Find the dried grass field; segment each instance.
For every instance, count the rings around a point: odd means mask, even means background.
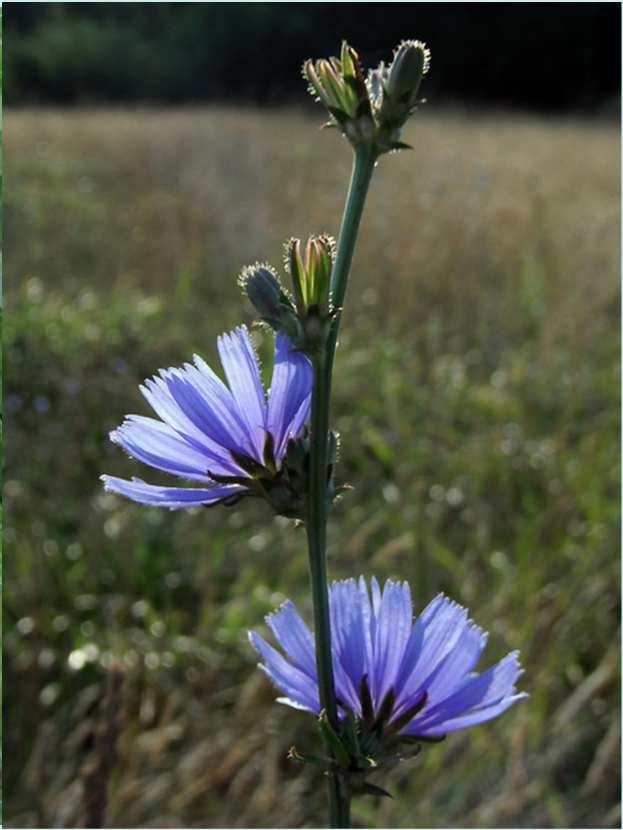
[[[251,315],[235,284],[241,267],[258,259],[280,264],[285,239],[337,228],[349,172],[350,150],[332,131],[320,131],[321,112],[205,108],[178,110],[9,110],[5,115],[6,216],[5,471],[5,827],[91,827],[100,815],[110,827],[318,827],[324,823],[324,791],[316,775],[285,760],[290,744],[311,750],[316,737],[312,718],[274,704],[275,692],[256,667],[245,633],[288,595],[311,620],[303,533],[253,503],[195,513],[156,511],[102,493],[99,474],[144,474],[106,436],[128,411],[149,414],[136,386],[162,366],[180,365],[195,351],[215,362],[215,336]],[[439,589],[462,602],[491,634],[485,663],[518,647],[526,670],[520,685],[531,695],[500,719],[426,748],[411,765],[379,780],[395,799],[358,798],[353,805],[356,827],[619,827],[619,267],[620,263],[619,138],[616,125],[513,115],[435,113],[431,105],[405,136],[417,149],[381,159],[372,186],[350,283],[335,376],[334,423],[342,437],[340,477],[356,487],[335,506],[330,527],[331,576],[371,575],[408,578],[420,609]],[[267,360],[270,338],[258,335],[258,345]]]

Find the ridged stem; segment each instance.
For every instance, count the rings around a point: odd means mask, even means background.
[[[327,521],[330,508],[327,477],[329,457],[329,421],[332,373],[340,319],[352,257],[367,193],[377,155],[372,149],[358,148],[355,153],[350,183],[339,234],[336,257],[332,272],[331,289],[333,307],[338,310],[333,322],[326,346],[313,358],[314,380],[312,399],[310,460],[310,484],[307,529],[314,617],[314,623],[320,702],[333,729],[338,729],[337,707],[333,674],[327,567]],[[339,775],[331,774],[329,778],[329,799],[331,828],[346,828],[350,827],[350,797]]]

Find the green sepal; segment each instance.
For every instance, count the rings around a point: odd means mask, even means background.
[[[308,456],[309,450],[308,441],[305,436],[303,438],[295,439],[290,439],[287,443],[285,464],[289,472],[293,473],[297,476],[303,478],[306,474],[308,470]]]
[[[360,83],[356,75],[352,74],[353,75],[344,75],[344,82],[352,91],[356,93],[359,99],[360,87]]]
[[[291,746],[286,757],[300,764],[317,766],[325,770],[333,768],[333,763],[331,759],[323,756],[318,756],[299,752],[295,746]]]
[[[370,782],[364,781],[362,785],[360,790],[361,794],[366,794],[375,796],[393,798],[393,795],[383,788]]]
[[[385,755],[383,759],[383,766],[392,766],[403,762],[412,760],[418,756],[422,750],[422,745],[418,743],[408,747],[407,751],[401,748],[400,752],[390,755]]]
[[[349,118],[348,114],[342,110],[332,106],[327,106],[327,109],[329,112],[338,122],[341,125],[347,122]]]
[[[213,472],[208,468],[206,472],[211,479],[220,484],[238,484],[247,487],[251,485],[251,480],[246,476],[233,476],[221,475]]]
[[[391,687],[384,697],[372,726],[371,729],[372,732],[381,735],[386,724],[391,716],[394,706],[396,698],[395,688]]]
[[[266,468],[256,460],[234,450],[230,450],[230,454],[235,463],[246,472],[253,477],[260,477],[267,472]]]
[[[362,719],[365,726],[368,731],[371,731],[374,721],[374,709],[368,683],[368,677],[365,673],[360,683],[360,698],[362,709]]]
[[[371,115],[371,106],[369,100],[366,98],[365,100],[361,100],[358,106],[356,113],[356,117],[359,118]]]
[[[320,730],[325,740],[332,751],[339,766],[345,770],[349,769],[351,762],[350,757],[340,738],[336,733],[330,723],[326,714],[325,709],[321,711],[318,721]]]
[[[342,726],[343,732],[343,738],[348,744],[348,749],[350,757],[359,758],[362,754],[358,734],[357,722],[356,717],[352,711],[347,710],[347,717]]]
[[[394,733],[398,733],[422,710],[426,703],[428,696],[427,692],[424,692],[417,702],[413,706],[408,709],[401,715],[390,723],[388,729],[388,734]]]
[[[263,453],[264,464],[267,469],[276,474],[276,462],[274,454],[274,438],[271,432],[267,429]]]
[[[250,492],[244,492],[240,493],[235,493],[223,499],[207,504],[201,505],[208,510],[216,507],[232,507],[238,504],[242,499],[253,496],[254,494]]]

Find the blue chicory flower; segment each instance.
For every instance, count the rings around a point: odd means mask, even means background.
[[[200,483],[200,487],[176,487],[152,485],[136,478],[129,481],[107,475],[102,476],[106,490],[145,504],[175,509],[232,502],[245,495],[265,495],[264,481],[269,484],[277,483],[290,440],[301,436],[309,416],[313,375],[310,361],[304,354],[294,351],[286,334],[276,335],[274,367],[270,392],[266,395],[261,381],[258,360],[246,328],[242,326],[218,338],[219,353],[229,388],[198,355],[193,356],[194,363],[164,370],[140,387],[142,393],[161,420],[130,414],[121,426],[109,434],[111,440],[119,445],[132,457],[155,468],[187,480]]]
[[[516,650],[480,675],[473,671],[486,644],[487,634],[469,619],[467,610],[441,594],[435,597],[414,622],[409,584],[388,580],[382,591],[374,577],[371,582],[371,599],[365,579],[333,582],[330,593],[334,677],[340,719],[352,713],[356,719],[374,722],[382,709],[387,731],[417,738],[440,739],[448,733],[491,720],[527,694],[516,692],[515,683],[522,672]],[[291,602],[287,601],[280,609],[267,617],[267,623],[285,653],[284,657],[255,632],[249,632],[250,641],[265,662],[259,666],[285,695],[278,701],[319,715],[320,709],[314,642],[311,632]]]

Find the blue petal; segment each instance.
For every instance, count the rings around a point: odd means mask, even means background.
[[[488,635],[480,628],[470,621],[463,630],[455,645],[438,666],[431,678],[427,682],[428,703],[430,704],[446,699],[461,687],[476,665],[487,643]]]
[[[222,395],[216,393],[216,384],[210,395],[200,384],[201,376],[197,369],[187,364],[189,368],[162,370],[159,378],[155,379],[156,384],[165,394],[167,393],[184,418],[183,428],[188,429],[188,424],[198,432],[199,439],[203,444],[224,456],[229,455],[229,451],[249,452],[250,446],[247,440],[245,429],[238,416],[236,404],[227,390],[222,390]]]
[[[423,718],[431,708],[450,696],[459,688],[463,686],[469,674],[475,666],[486,644],[487,636],[481,629],[470,621],[463,630],[455,645],[426,680],[425,684],[417,684],[415,688],[408,686],[402,690],[397,703],[395,714],[398,716],[415,704],[425,690],[427,694],[426,706],[418,717]]]
[[[491,720],[504,712],[519,700],[529,697],[526,693],[520,693],[506,697],[494,704],[481,708],[471,710],[464,714],[455,718],[435,723],[436,724],[419,729],[415,724],[404,730],[404,734],[421,735],[431,737],[437,737]]]
[[[403,690],[403,694],[415,697],[421,694],[426,688],[426,683],[440,663],[455,645],[468,622],[466,609],[440,595],[431,602],[417,620],[406,648],[396,682],[397,687]]]
[[[313,371],[310,361],[303,353],[294,351],[290,339],[281,332],[276,336],[275,351],[275,359],[268,404],[267,427],[275,441],[275,455],[278,462],[282,460],[289,438],[297,438],[309,417],[313,379]]]
[[[371,587],[372,604],[373,616],[375,620],[375,628],[380,611],[382,597],[382,593],[378,582],[375,576],[373,576],[370,581]]]
[[[366,646],[364,634],[364,623],[361,605],[361,599],[357,585],[354,579],[333,582],[330,589],[330,602],[333,648],[335,653],[349,676],[355,688],[358,689],[362,678],[366,671]]]
[[[190,479],[206,483],[211,482],[205,471],[209,468],[222,475],[227,473],[216,460],[197,450],[185,441],[170,426],[154,419],[138,416],[128,416],[123,425],[110,433],[110,439],[119,445],[134,458],[155,468]]]
[[[500,661],[482,674],[473,676],[467,679],[463,686],[442,704],[445,708],[449,706],[456,700],[468,701],[470,706],[487,706],[514,692],[516,681],[523,672],[519,662],[519,651],[513,651],[507,655]]]
[[[267,623],[281,646],[295,664],[317,683],[317,675],[314,640],[311,632],[296,610],[292,602],[287,601],[275,612],[267,617]]]
[[[242,326],[218,338],[218,347],[221,360],[231,390],[238,407],[238,411],[247,428],[250,441],[255,451],[254,456],[256,460],[262,462],[265,439],[266,419],[266,406],[264,390],[261,381],[257,357],[250,340],[246,327]]]
[[[311,394],[303,400],[287,428],[283,440],[282,455],[287,448],[287,444],[291,437],[295,439],[299,437],[310,418],[311,408],[311,401],[312,399]]]
[[[227,411],[223,401],[216,397],[210,398],[195,388],[195,395],[191,397],[184,385],[175,375],[176,369],[161,370],[160,375],[146,381],[140,389],[147,401],[164,422],[168,424],[187,442],[198,450],[218,459],[223,465],[232,464],[230,450],[235,449],[242,451],[246,448],[246,435],[242,427],[236,428],[233,418],[227,421],[225,415]]]
[[[512,696],[515,691],[515,683],[522,671],[518,661],[518,652],[512,652],[484,673],[466,678],[460,688],[444,700],[424,709],[416,719],[417,723],[426,727],[437,727],[449,720],[453,720],[468,713],[472,710],[487,708],[498,704],[505,698]]]
[[[406,582],[400,583],[387,580],[384,587],[378,617],[375,648],[375,671],[372,680],[372,695],[375,706],[379,705],[391,687],[396,687],[396,679],[412,629],[412,601],[409,587]]]
[[[215,373],[199,355],[193,354],[194,367],[185,363],[186,370],[191,373],[194,381],[204,397],[210,400],[215,399],[219,401],[218,413],[228,432],[237,442],[240,446],[246,448],[246,452],[253,451],[253,446],[249,440],[245,421],[240,414],[238,405],[232,393]]]
[[[376,627],[376,622],[373,609],[371,605],[367,585],[363,576],[360,576],[358,583],[358,589],[360,601],[360,606],[362,618],[362,631],[365,648],[365,672],[370,679],[374,672],[374,646]]]
[[[187,508],[216,503],[237,493],[244,492],[246,488],[236,485],[230,485],[218,486],[207,489],[165,487],[148,484],[139,479],[135,478],[130,481],[106,475],[102,475],[101,479],[104,483],[106,491],[122,495],[130,499],[147,505],[177,509]]]
[[[366,654],[363,633],[363,618],[361,610],[361,599],[357,585],[354,579],[332,583],[330,590],[330,603],[333,661],[336,689],[336,693],[341,702],[356,713],[361,714],[359,691],[361,680],[366,670]]]
[[[310,680],[309,676],[287,661],[258,634],[254,632],[249,632],[249,638],[251,643],[265,661],[260,667],[270,678],[277,687],[286,694],[288,698],[298,703],[301,707],[318,714],[320,709],[317,684]]]

